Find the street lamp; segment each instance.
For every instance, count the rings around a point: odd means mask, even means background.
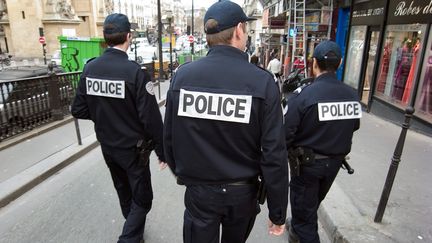
[[[161,9],[160,0],[157,0],[158,14],[158,36],[159,54],[159,82],[161,82],[164,80],[162,79],[163,73],[163,65],[162,46],[162,28],[161,13]]]

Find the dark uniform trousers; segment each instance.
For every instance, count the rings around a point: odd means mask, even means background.
[[[247,239],[255,221],[256,216],[259,212],[259,207],[257,203],[257,185],[194,185],[187,186],[184,199],[186,208],[184,214],[183,243],[219,243],[220,229],[220,225],[222,225],[222,236],[221,243],[243,243]]]
[[[125,149],[114,148],[105,146],[102,145],[102,152],[107,165],[110,171],[113,182],[119,198],[122,213],[126,220],[123,227],[122,233],[119,238],[118,242],[140,242],[143,238],[146,216],[151,209],[153,196],[149,163],[140,162],[138,158],[138,154],[135,148]]]
[[[294,233],[296,233],[301,243],[316,243],[320,242],[318,233],[317,212],[319,206],[321,202],[325,197],[331,186],[342,164],[342,160],[338,159],[326,158],[328,159],[318,159],[307,165],[302,166],[300,176],[293,176],[290,182],[290,197],[292,217],[291,226]]]

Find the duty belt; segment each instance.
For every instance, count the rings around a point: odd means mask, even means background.
[[[257,178],[250,178],[250,179],[238,181],[230,183],[224,184],[227,185],[241,186],[244,185],[253,185],[257,184],[258,181]]]

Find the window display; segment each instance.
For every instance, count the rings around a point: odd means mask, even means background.
[[[376,95],[392,102],[397,105],[405,107],[409,103],[412,93],[413,82],[414,82],[419,65],[417,60],[420,56],[423,37],[422,35],[425,31],[427,25],[414,24],[412,25],[392,25],[388,26],[385,37],[384,49],[383,48],[377,81],[376,90]]]
[[[345,67],[344,82],[352,87],[357,89],[358,87],[361,71],[363,54],[367,28],[367,26],[352,26],[351,28],[349,44],[348,43],[349,49],[347,53]]]
[[[420,80],[418,92],[416,99],[416,106],[415,104],[416,111],[416,115],[432,122],[432,32],[430,32],[429,41],[425,54],[425,58],[423,62],[422,74]]]

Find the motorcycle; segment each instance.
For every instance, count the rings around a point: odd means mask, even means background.
[[[294,91],[299,88],[302,88],[308,85],[313,82],[314,78],[305,78],[303,73],[304,73],[305,68],[300,68],[302,69],[296,69],[292,71],[282,83],[282,95],[281,100],[283,107],[285,107],[289,98],[292,96]]]

